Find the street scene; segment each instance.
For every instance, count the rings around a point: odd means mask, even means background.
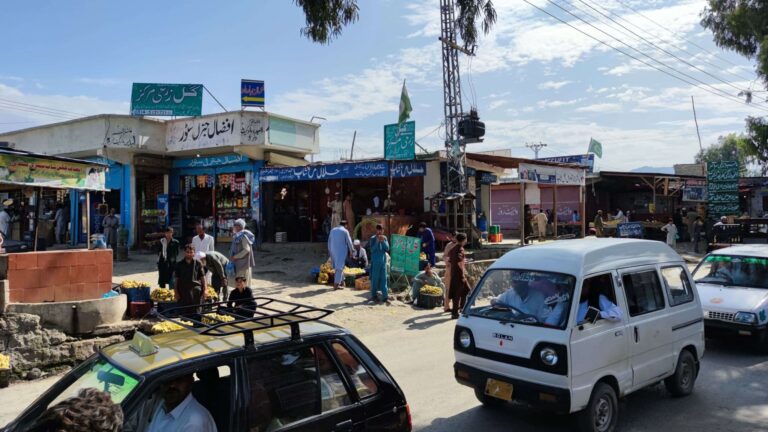
[[[607,432],[628,431],[768,431],[768,73],[766,9],[755,2],[711,0],[618,1],[438,0],[401,1],[305,0],[265,4],[235,0],[218,5],[195,1],[187,5],[11,2],[1,36],[24,42],[7,46],[0,72],[0,429],[10,431],[400,431],[515,430]]]

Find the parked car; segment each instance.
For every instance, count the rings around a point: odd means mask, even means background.
[[[716,250],[704,257],[693,272],[694,279],[702,302],[707,333],[712,336],[723,335],[739,335],[752,337],[760,351],[768,353],[768,245],[751,244],[734,246]]]
[[[571,240],[520,248],[507,253],[489,268],[473,291],[457,323],[454,339],[456,381],[474,389],[476,397],[486,406],[502,406],[508,401],[522,402],[547,411],[577,414],[580,430],[606,432],[615,431],[619,415],[617,399],[663,380],[673,396],[684,396],[692,393],[704,350],[703,322],[700,302],[683,258],[666,245],[656,241],[606,238]]]
[[[319,321],[332,311],[266,298],[257,298],[256,319],[252,310],[226,309],[232,321],[224,322],[221,317],[201,317],[188,313],[168,320],[188,329],[148,337],[138,332],[134,339],[106,347],[62,378],[7,427],[7,431],[24,431],[48,407],[75,394],[82,388],[95,387],[110,392],[114,402],[122,405],[125,418],[124,431],[145,431],[163,400],[163,384],[194,373],[191,393],[211,414],[219,431],[315,431],[319,430],[350,431],[411,431],[410,412],[403,393],[393,378],[371,352],[347,330]],[[216,303],[211,306],[224,315],[225,303]]]

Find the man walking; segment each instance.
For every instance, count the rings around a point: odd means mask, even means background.
[[[443,260],[446,264],[444,273],[443,278],[446,289],[444,291],[444,299],[443,308],[444,312],[450,312],[450,293],[449,295],[451,276],[451,268],[450,257],[451,251],[457,244],[455,235],[452,240],[445,246],[443,256]]]
[[[251,287],[252,268],[255,264],[255,258],[253,252],[253,247],[255,240],[254,234],[245,228],[247,223],[242,219],[237,219],[234,223],[233,228],[234,236],[231,244],[229,260],[234,263],[236,276],[242,276],[246,278],[247,286]]]
[[[201,252],[206,253],[215,251],[215,242],[213,237],[205,232],[205,230],[201,222],[197,222],[195,226],[196,234],[192,239],[192,244],[195,248],[196,252]]]
[[[105,241],[112,250],[116,249],[117,237],[117,229],[120,223],[119,218],[115,214],[115,209],[111,208],[108,215],[103,219],[102,225],[104,229]]]
[[[452,304],[451,315],[452,319],[457,319],[459,315],[459,310],[463,309],[468,294],[470,290],[468,281],[465,274],[464,251],[464,246],[467,240],[466,234],[459,232],[456,236],[456,245],[451,249],[450,254],[451,277],[449,287]]]
[[[211,274],[211,285],[218,294],[220,299],[226,299],[228,292],[228,281],[226,272],[226,268],[229,264],[230,261],[221,253],[214,251],[203,252],[197,251],[195,257]]]
[[[436,262],[435,237],[433,231],[429,228],[427,226],[425,222],[421,222],[419,226],[419,235],[421,239],[421,246],[422,250],[426,255],[429,262],[431,266],[435,266]]]
[[[176,299],[180,307],[184,307],[183,313],[188,314],[198,314],[197,306],[201,305],[205,300],[207,287],[202,265],[195,258],[195,249],[190,243],[184,247],[184,259],[177,263],[175,270],[175,279],[174,288]]]
[[[702,233],[704,228],[704,224],[701,216],[697,216],[693,224],[692,229],[693,237],[692,239],[694,243],[694,253],[699,253],[699,245],[701,241]]]
[[[548,218],[546,214],[542,209],[535,216],[534,218],[537,225],[538,238],[539,242],[543,241],[547,236],[546,230],[548,222]]]
[[[383,301],[388,305],[390,304],[388,297],[387,253],[389,250],[389,244],[387,239],[383,232],[383,226],[380,224],[376,224],[376,234],[370,238],[368,245],[371,250],[371,267],[370,271],[371,289],[371,296],[369,303],[375,302],[377,298],[377,294],[381,292]]]
[[[333,201],[329,201],[327,205],[331,211],[331,227],[337,227],[340,223],[342,219],[343,208],[343,204],[340,198],[340,194],[341,193],[337,192],[334,194],[335,198]]]
[[[167,227],[164,233],[164,237],[160,239],[160,249],[158,255],[158,260],[157,264],[158,270],[158,286],[165,289],[167,283],[172,289],[174,286],[173,273],[174,273],[180,248],[179,241],[174,238],[174,229],[171,227]]]
[[[347,258],[351,256],[354,248],[350,235],[347,229],[347,220],[341,220],[338,226],[334,227],[329,233],[327,245],[332,264],[335,271],[334,278],[334,285],[333,289],[337,290],[342,288],[343,280],[343,271]]]
[[[603,237],[604,235],[604,224],[602,216],[602,210],[598,210],[598,211],[594,219],[594,227],[596,232],[596,236],[599,237]]]

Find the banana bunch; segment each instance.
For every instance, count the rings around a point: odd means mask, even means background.
[[[162,288],[158,288],[151,292],[150,297],[154,302],[175,302],[175,295],[173,289]]]
[[[354,268],[344,267],[344,268],[343,272],[345,276],[355,276],[366,273],[365,272],[365,270],[360,268]]]
[[[10,369],[10,357],[6,355],[0,354],[0,369]]]
[[[202,322],[207,325],[215,325],[220,323],[220,321],[227,322],[233,321],[234,319],[232,316],[213,313],[208,313],[210,314],[205,314],[202,318]]]
[[[320,266],[320,272],[323,273],[331,274],[335,273],[333,268],[330,260],[328,260],[328,261]]]
[[[218,294],[215,289],[211,287],[207,287],[206,294],[206,298],[210,299],[215,302],[216,301],[218,301]]]
[[[322,272],[321,272],[318,276],[317,280],[318,284],[324,284],[328,283],[329,279],[329,277],[328,273]]]
[[[420,294],[436,296],[441,295],[443,294],[443,290],[439,287],[428,285],[426,285],[421,288],[420,293]]]
[[[422,261],[427,260],[427,256],[426,253],[422,252],[421,251],[419,258]]]
[[[147,283],[131,280],[126,280],[121,283],[121,288],[126,289],[144,288],[148,288],[150,287]]]
[[[159,334],[168,333],[181,330],[185,329],[180,325],[170,321],[163,321],[165,322],[158,323],[152,326],[151,331],[152,334]],[[192,326],[193,324],[187,321],[180,321],[185,325]]]

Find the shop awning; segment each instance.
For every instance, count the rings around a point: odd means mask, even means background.
[[[41,154],[4,147],[0,147],[0,185],[10,185],[30,187],[42,187],[64,189],[73,189],[99,191],[105,191],[105,177],[107,166],[101,163],[64,157]]]
[[[466,159],[476,161],[506,169],[517,169],[520,163],[569,168],[583,168],[578,165],[553,162],[542,160],[511,157],[500,156],[488,154],[474,153],[466,153]]]
[[[426,172],[426,163],[422,161],[406,161],[392,162],[381,160],[369,161],[334,163],[327,164],[323,163],[314,164],[298,167],[265,167],[260,170],[260,181],[265,183],[274,182],[304,181],[337,179],[356,178],[389,177],[390,172],[393,178],[398,178],[424,176]]]

